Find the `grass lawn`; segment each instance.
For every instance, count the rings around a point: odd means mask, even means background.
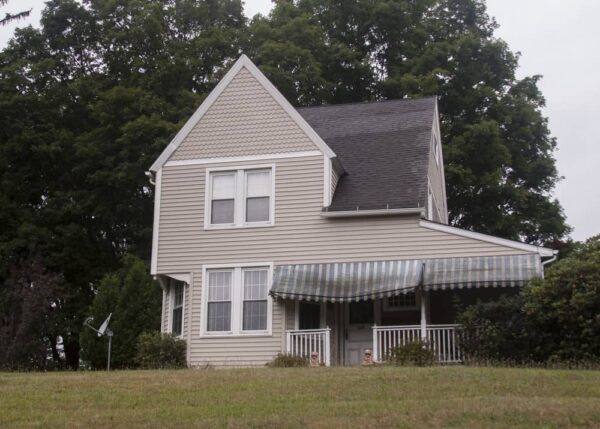
[[[0,427],[74,427],[91,428],[118,427],[133,428],[137,427],[320,428],[434,428],[438,427],[503,428],[525,427],[532,428],[600,427],[600,371],[447,367],[419,368],[389,368],[260,369],[153,371],[132,371],[29,374],[0,373]]]

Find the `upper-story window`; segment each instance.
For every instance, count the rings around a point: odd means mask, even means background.
[[[268,226],[273,224],[273,167],[266,168],[253,168],[209,171],[208,175],[206,227],[211,228],[254,226]]]

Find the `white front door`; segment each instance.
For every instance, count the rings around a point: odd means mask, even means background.
[[[360,365],[366,349],[372,349],[372,338],[373,340],[372,328],[374,324],[374,301],[371,300],[367,301],[353,302],[346,305],[345,317],[346,321],[345,358],[345,365]]]

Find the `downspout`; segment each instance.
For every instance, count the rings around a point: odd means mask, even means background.
[[[557,260],[558,255],[558,251],[556,250],[554,250],[554,252],[553,256],[549,259],[545,261],[542,262],[542,267],[545,267],[546,265],[551,263]]]
[[[145,174],[148,178],[151,185],[155,185],[155,176],[153,172],[151,171],[146,171]]]

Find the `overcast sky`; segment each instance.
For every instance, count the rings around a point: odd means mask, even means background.
[[[488,11],[500,25],[497,35],[508,42],[511,50],[521,52],[519,77],[537,74],[544,75],[540,85],[548,103],[544,113],[549,117],[551,131],[558,140],[558,151],[556,155],[559,173],[566,178],[557,186],[556,196],[565,208],[569,224],[574,227],[573,239],[581,240],[600,233],[600,138],[597,133],[595,121],[600,120],[600,80],[597,75],[600,68],[600,25],[596,22],[600,12],[600,0],[488,0]],[[44,0],[12,0],[1,12],[32,8],[32,16],[16,25],[37,25]],[[271,0],[246,0],[246,15],[251,16],[257,13],[267,14],[271,7]],[[12,25],[0,28],[0,48],[5,45],[16,26]]]

